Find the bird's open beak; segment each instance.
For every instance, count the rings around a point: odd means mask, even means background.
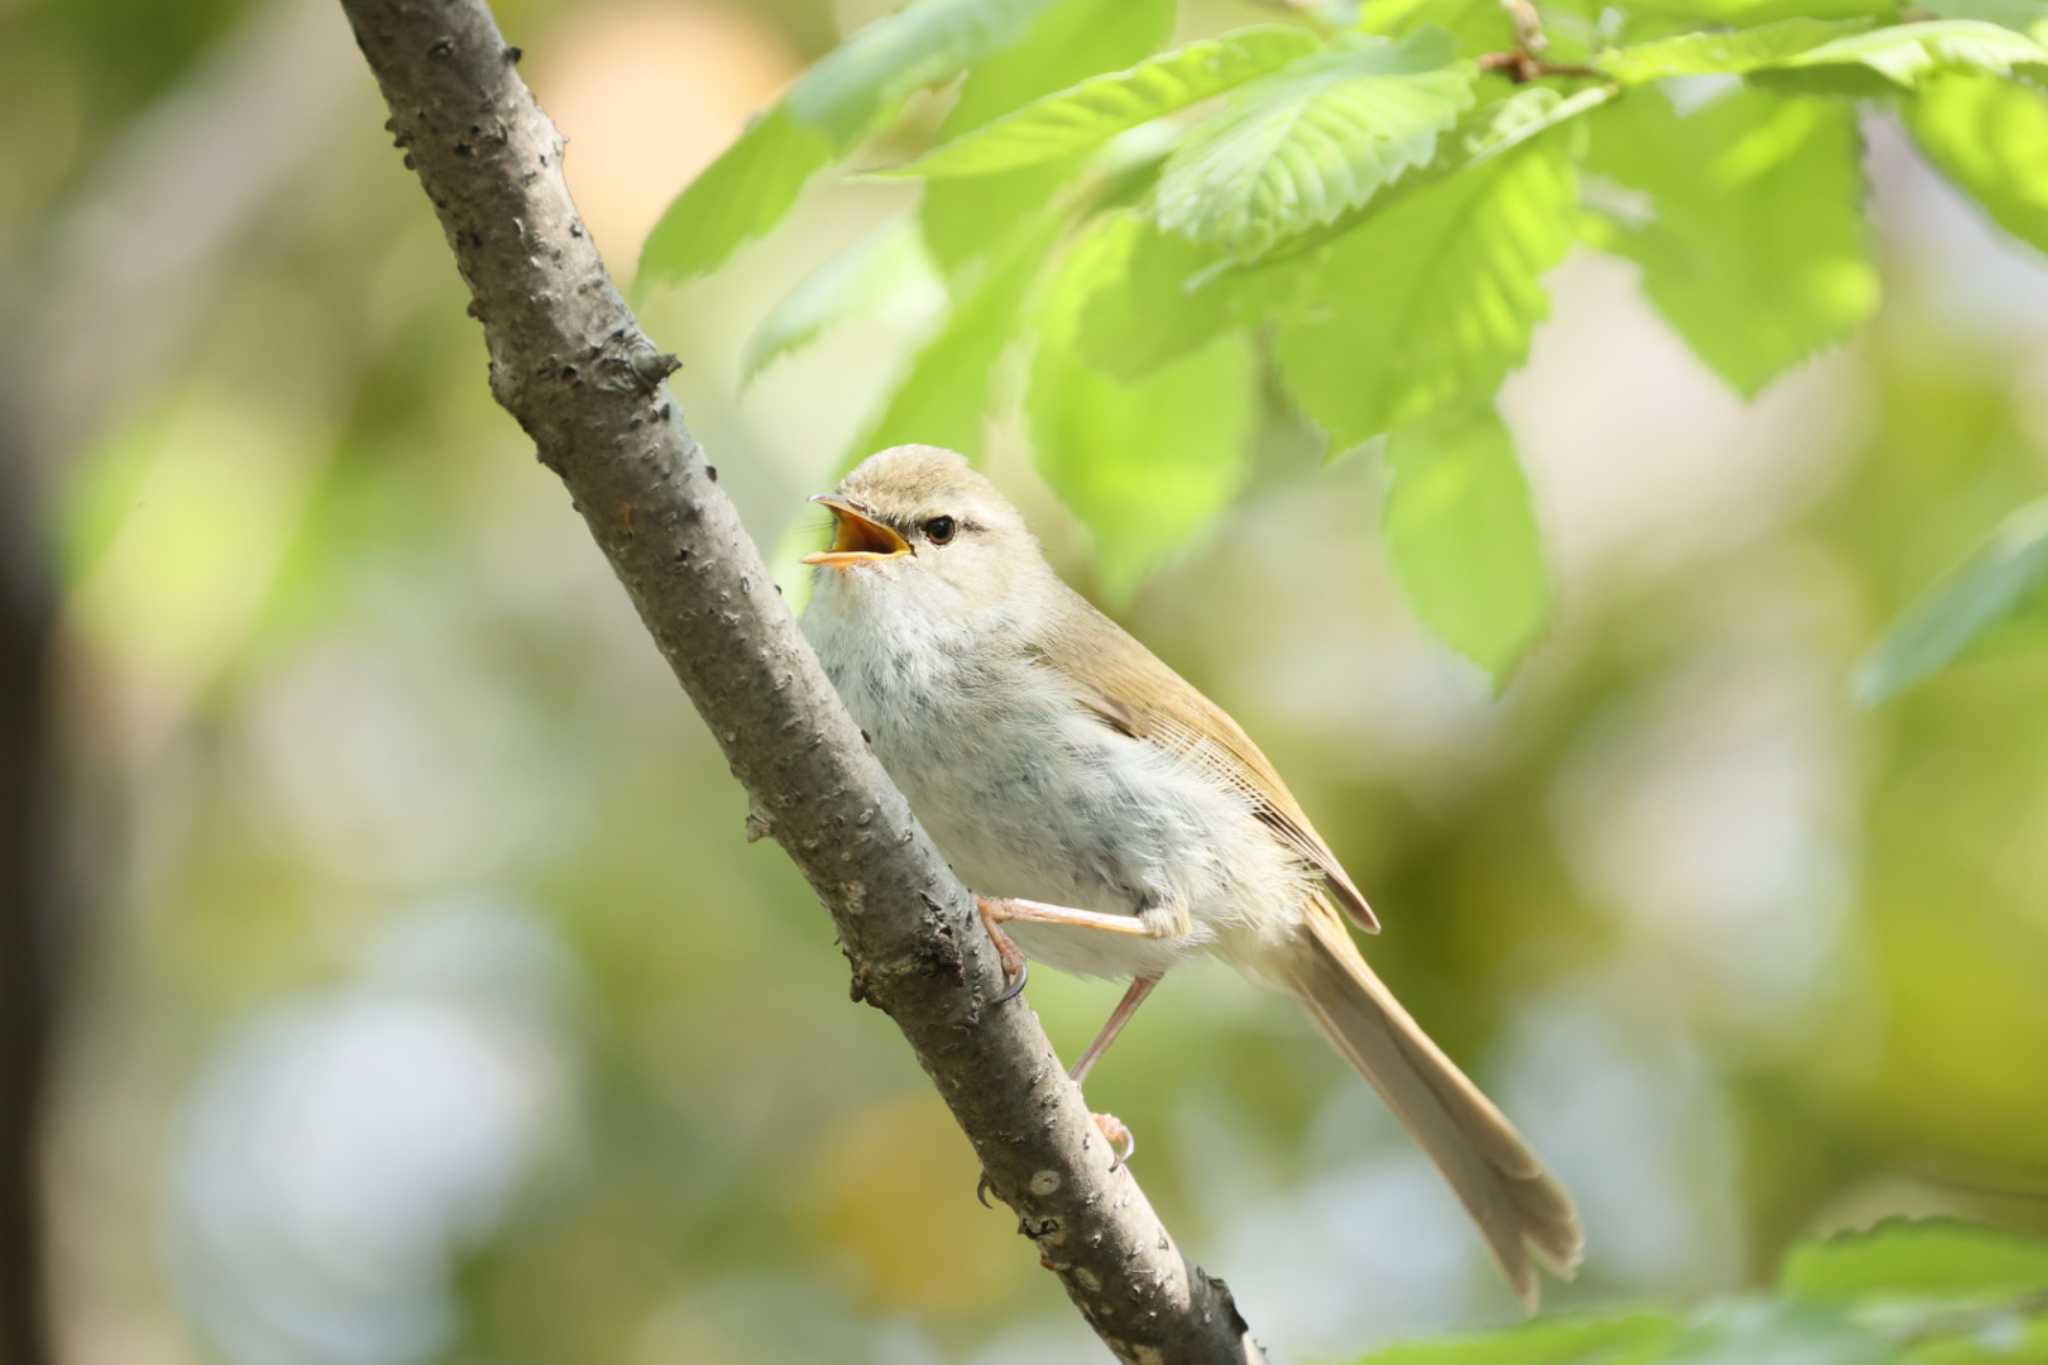
[[[844,499],[831,495],[821,494],[809,499],[828,508],[836,518],[835,538],[830,550],[806,555],[801,562],[807,565],[827,565],[843,568],[866,562],[886,560],[908,553],[911,547],[895,530],[870,518]]]

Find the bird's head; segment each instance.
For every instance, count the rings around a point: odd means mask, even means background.
[[[1048,573],[1038,546],[1015,508],[959,454],[934,446],[902,445],[873,454],[850,472],[835,491],[812,498],[833,512],[835,533],[831,548],[806,556],[802,562],[818,567],[820,597],[843,593],[886,600],[893,606],[974,617],[1011,602],[1017,593]]]

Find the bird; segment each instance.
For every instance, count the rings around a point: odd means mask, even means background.
[[[1061,970],[1131,983],[1109,1019],[1069,1071],[1081,1083],[1169,969],[1205,954],[1225,960],[1254,981],[1292,994],[1432,1160],[1472,1218],[1513,1292],[1534,1313],[1543,1270],[1569,1279],[1582,1259],[1583,1237],[1572,1197],[1506,1117],[1427,1035],[1365,961],[1349,926],[1377,933],[1378,917],[1265,755],[1230,716],[1057,576],[1016,508],[959,453],[911,443],[867,456],[820,503],[834,516],[831,546],[803,558],[815,575],[801,625],[832,684],[925,831],[969,888],[1011,983],[1000,1000],[1022,988],[1028,957]],[[1102,1129],[1130,1155],[1128,1129],[1100,1114]]]

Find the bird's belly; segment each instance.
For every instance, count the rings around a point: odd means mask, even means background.
[[[1185,930],[1166,938],[1125,935],[1092,928],[1012,922],[1009,930],[1028,955],[1063,970],[1113,977],[1157,974],[1224,937],[1271,932],[1300,921],[1300,871],[1241,800],[1188,765],[1103,726],[1061,698],[1058,710],[954,717],[944,724],[870,727],[878,754],[955,871],[980,894],[1136,917],[1145,910],[1186,910]]]

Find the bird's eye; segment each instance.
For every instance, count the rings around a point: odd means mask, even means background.
[[[953,538],[956,528],[955,520],[947,516],[938,516],[925,521],[922,529],[930,542],[935,545],[944,545]]]

